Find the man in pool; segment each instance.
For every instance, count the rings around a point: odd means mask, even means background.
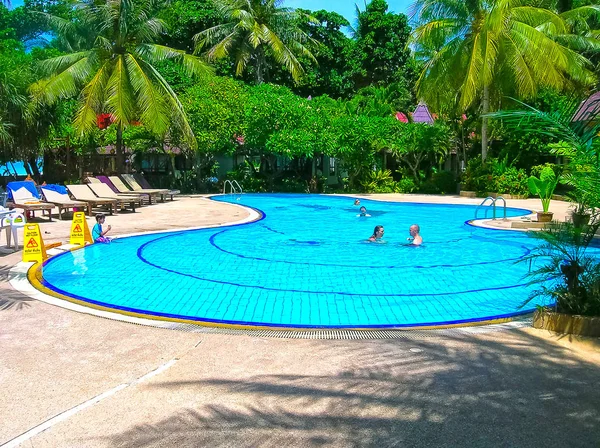
[[[357,206],[361,205],[360,204],[360,200],[359,199],[355,199],[354,204],[352,205]]]
[[[360,214],[356,216],[361,217],[370,217],[371,215],[367,213],[367,211],[366,207],[362,206],[360,209]]]
[[[407,238],[408,241],[410,241],[410,244],[415,246],[419,246],[423,243],[423,239],[420,235],[420,229],[419,225],[415,224],[414,224],[410,226],[409,231],[411,237]]]
[[[376,225],[374,229],[373,235],[367,240],[370,242],[377,242],[381,240],[384,234],[384,230],[383,226],[379,225]]]

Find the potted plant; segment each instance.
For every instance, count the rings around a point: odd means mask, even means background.
[[[567,195],[570,201],[577,203],[571,214],[573,225],[578,228],[588,225],[590,218],[595,211],[591,204],[593,199],[589,193],[580,189],[576,189]]]
[[[553,213],[548,211],[551,199],[559,180],[551,167],[546,167],[542,169],[539,178],[532,176],[528,178],[528,186],[531,193],[540,197],[542,204],[543,211],[537,213],[538,222],[548,222],[552,221]]]
[[[525,257],[518,262],[530,263],[530,270],[527,276],[530,285],[540,286],[523,302],[522,307],[534,298],[546,297],[550,304],[539,308],[534,317],[534,327],[547,329],[559,332],[600,336],[600,261],[587,251],[600,225],[600,220],[592,218],[590,224],[579,228],[568,222],[553,222],[543,230],[538,232],[530,232],[530,236],[541,242]]]

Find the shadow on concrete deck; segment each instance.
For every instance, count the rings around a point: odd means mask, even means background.
[[[596,386],[600,373],[600,364],[585,361],[564,348],[521,331],[509,331],[481,337],[458,336],[440,340],[386,341],[311,341],[312,358],[323,364],[329,357],[342,368],[336,375],[259,375],[236,379],[220,377],[199,381],[154,382],[150,387],[184,394],[189,400],[168,418],[151,424],[136,426],[122,433],[103,439],[108,445],[135,447],[164,446],[190,447],[203,446],[262,447],[309,446],[372,447],[411,447],[415,446],[458,447],[468,446],[545,447],[559,446],[580,447],[598,446],[600,439],[600,389]],[[207,402],[202,393],[210,388],[216,388],[220,398],[218,402]]]

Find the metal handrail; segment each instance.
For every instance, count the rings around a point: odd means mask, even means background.
[[[506,201],[502,196],[498,196],[495,198],[488,196],[478,205],[475,211],[475,220],[477,217],[477,213],[480,207],[484,206],[488,200],[491,200],[491,203],[489,205],[493,207],[493,220],[496,220],[496,203],[498,200],[502,200],[503,204],[503,220],[506,220]],[[487,218],[487,213],[486,216]]]
[[[223,194],[225,194],[227,193],[226,188],[227,184],[229,184],[231,188],[231,193],[232,195],[235,191],[235,189],[232,182],[229,180],[225,180],[223,188]]]
[[[232,185],[236,184],[234,185],[239,189],[239,193],[242,194],[243,194],[243,190],[241,186],[238,182],[238,181],[234,179],[232,182]]]
[[[498,196],[494,199],[493,204],[493,218],[495,221],[496,217],[496,203],[498,200],[502,200],[503,204],[503,220],[506,220],[506,207],[507,207],[505,198],[502,197],[502,196]]]

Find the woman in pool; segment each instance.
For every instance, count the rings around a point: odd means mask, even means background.
[[[366,207],[362,206],[360,209],[360,214],[356,216],[361,217],[370,217],[371,215],[367,213],[367,211]]]
[[[384,230],[383,226],[379,225],[376,225],[374,229],[373,235],[367,240],[370,242],[376,242],[381,241],[382,238],[384,234]]]

